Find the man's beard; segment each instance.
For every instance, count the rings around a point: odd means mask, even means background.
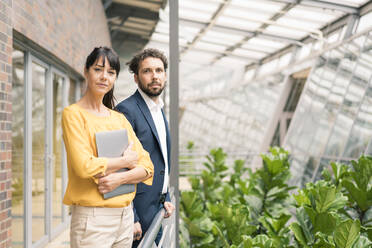
[[[150,87],[153,84],[157,84],[156,82],[152,82],[152,83],[148,85],[148,88],[144,86],[144,85],[138,77],[138,85],[139,87],[147,96],[152,97],[156,97],[160,95],[164,89],[166,85],[166,81],[163,86],[163,87],[156,90],[151,90]]]

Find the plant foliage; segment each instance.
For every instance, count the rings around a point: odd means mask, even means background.
[[[275,147],[270,149],[270,153],[262,155],[263,167],[253,171],[245,166],[245,162],[237,159],[231,169],[226,164],[227,154],[220,148],[211,150],[204,165],[206,169],[202,171],[201,176],[194,176],[189,179],[192,187],[192,191],[182,191],[181,196],[180,212],[182,220],[180,241],[181,247],[213,247],[248,248],[252,247],[273,248],[321,247],[328,248],[360,248],[372,246],[372,157],[363,156],[357,161],[353,161],[351,167],[343,164],[331,163],[331,170],[325,169],[322,173],[324,179],[313,183],[309,183],[301,189],[287,185],[290,177],[290,166],[287,152],[281,148]],[[296,192],[292,196],[289,192]]]

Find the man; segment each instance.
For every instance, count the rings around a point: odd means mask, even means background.
[[[160,96],[166,84],[166,71],[168,64],[167,59],[163,53],[156,49],[146,49],[135,56],[128,63],[130,72],[134,74],[134,79],[137,84],[138,88],[134,94],[117,105],[116,109],[124,114],[132,126],[138,138],[142,144],[145,150],[149,152],[152,161],[154,165],[154,174],[152,187],[141,183],[137,185],[137,192],[134,201],[134,238],[133,247],[137,247],[143,235],[147,230],[156,214],[163,206],[166,211],[166,218],[170,216],[174,209],[174,205],[170,202],[170,198],[168,192],[168,187],[170,167],[170,135],[168,127],[168,123],[163,112],[162,108],[164,104]],[[160,230],[156,239],[156,244],[160,241],[162,230]]]

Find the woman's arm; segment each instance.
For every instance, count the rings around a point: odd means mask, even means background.
[[[139,160],[131,164],[133,168],[127,167],[131,170],[124,172],[112,173],[105,176],[101,176],[98,181],[99,186],[98,188],[101,193],[109,192],[113,190],[117,187],[122,184],[127,184],[136,183],[142,182],[148,185],[152,185],[154,169],[153,165],[148,152],[144,150],[140,142],[136,136],[129,122],[124,118],[124,125],[128,132],[128,138],[131,142],[132,146],[130,150],[128,146],[127,153],[128,149],[137,154]],[[123,157],[127,156],[125,152]],[[112,161],[113,163],[116,161]]]
[[[133,150],[133,141],[127,148],[122,157],[114,158],[95,157],[93,148],[89,139],[89,135],[86,131],[84,121],[79,112],[69,108],[63,110],[62,119],[63,137],[69,162],[77,176],[84,178],[99,178],[105,175],[107,175],[122,168],[132,169],[138,164],[138,158],[137,151]]]
[[[99,178],[98,183],[98,189],[100,193],[104,194],[110,192],[122,184],[136,184],[150,177],[151,177],[144,168],[138,167],[135,168],[124,172],[112,173],[106,176]]]
[[[63,138],[66,150],[68,162],[69,165],[77,176],[83,178],[92,178],[98,174],[103,174],[106,170],[108,162],[106,158],[99,158],[93,155],[94,153],[91,143],[89,139],[89,135],[85,127],[84,120],[79,112],[69,107],[68,107],[63,110],[62,116],[62,120]]]
[[[108,160],[107,168],[105,172],[106,175],[110,174],[122,168],[126,168],[131,169],[135,168],[138,163],[138,156],[137,152],[133,150],[133,142],[130,142],[129,146],[127,148],[124,152],[123,156],[122,157],[114,158],[107,158]]]

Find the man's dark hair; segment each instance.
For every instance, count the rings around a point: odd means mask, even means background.
[[[146,58],[151,57],[160,59],[163,63],[165,72],[167,70],[168,64],[166,56],[165,57],[164,53],[157,49],[152,48],[148,48],[135,55],[130,61],[125,64],[129,66],[129,71],[134,74],[138,75],[139,63],[146,59]]]

